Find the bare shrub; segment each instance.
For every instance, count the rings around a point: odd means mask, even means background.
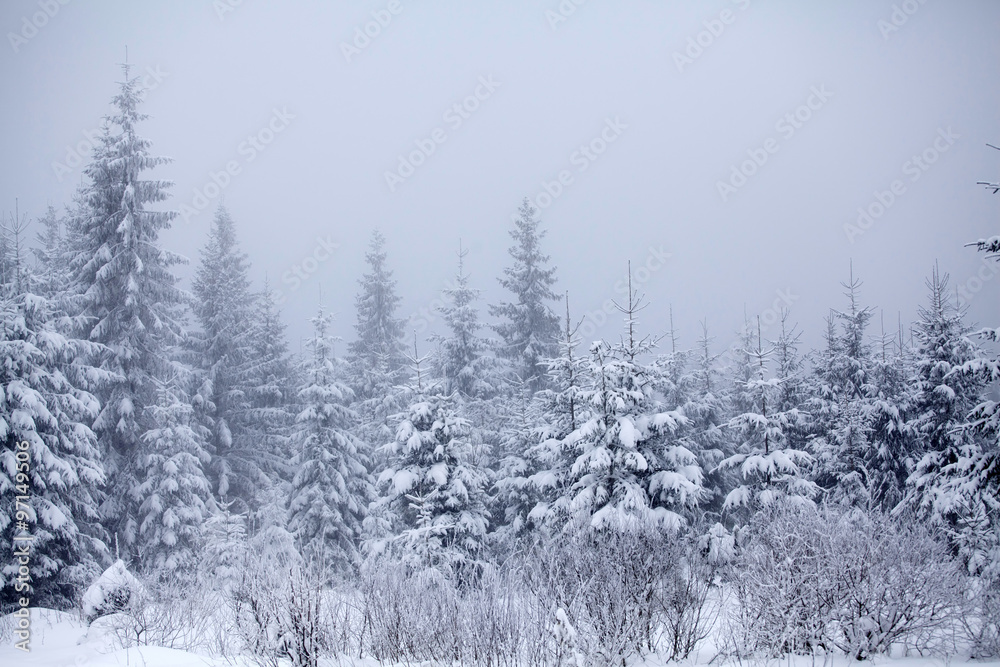
[[[577,633],[581,650],[591,659],[600,663],[624,662],[630,656],[665,648],[672,659],[684,659],[708,633],[711,615],[706,607],[709,587],[708,570],[692,542],[680,536],[655,530],[615,533],[593,531],[588,528],[574,531],[540,542],[528,556],[524,568],[528,589],[534,592],[540,604],[547,605],[553,618],[557,609],[563,609]]]
[[[286,660],[296,667],[316,667],[322,659],[332,659],[360,651],[360,621],[352,603],[352,593],[336,585],[338,581],[322,563],[290,563],[287,570],[275,572],[264,567],[247,566],[238,585],[233,588],[231,598],[234,632],[239,636],[242,651],[248,653],[258,664],[275,667]]]
[[[783,506],[759,515],[750,526],[750,539],[732,567],[732,587],[738,604],[730,620],[729,651],[742,656],[757,655],[776,657],[788,654],[836,650],[859,659],[888,651],[894,644],[923,655],[954,650],[954,635],[963,614],[961,593],[963,585],[961,572],[943,544],[918,522],[895,520],[881,513],[829,506],[820,509]]]
[[[972,658],[992,658],[1000,655],[1000,582],[972,576],[968,579],[966,612],[961,620],[964,634],[970,644]]]
[[[234,647],[228,646],[218,647],[216,631],[222,621],[220,610],[224,608],[221,598],[182,581],[145,582],[141,592],[137,593],[127,606],[114,613],[103,616],[94,622],[104,626],[117,646],[122,648],[136,646],[156,646],[191,651],[228,651]]]

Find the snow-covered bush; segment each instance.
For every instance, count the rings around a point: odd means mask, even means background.
[[[385,559],[376,559],[366,565],[362,572],[362,604],[368,649],[375,658],[384,662],[421,661],[456,656],[461,652],[461,638],[457,626],[458,593],[453,584],[436,569],[428,568],[414,572],[407,565]]]
[[[962,620],[963,629],[971,645],[972,657],[981,659],[1000,655],[1000,584],[995,581],[987,581],[977,578],[971,578],[968,593],[968,609]]]
[[[581,651],[599,662],[616,662],[633,655],[664,649],[673,659],[684,659],[707,633],[710,617],[707,605],[708,575],[699,550],[682,536],[655,530],[618,533],[584,528],[540,541],[527,556],[522,566],[527,588],[539,599],[537,603],[564,610],[570,624],[576,630]]]
[[[729,623],[728,650],[738,655],[775,657],[792,653],[841,652],[859,659],[888,652],[895,646],[925,654],[950,649],[963,612],[961,571],[943,544],[921,524],[877,513],[831,506],[816,509],[786,504],[759,515],[750,526],[749,537],[731,571],[736,604]]]
[[[84,596],[84,615],[96,631],[105,633],[115,647],[154,646],[224,655],[230,655],[236,647],[229,637],[231,625],[228,621],[228,611],[221,593],[207,588],[201,583],[186,577],[171,579],[159,577],[139,580],[128,572],[123,562],[119,560],[93,584]]]
[[[361,629],[355,625],[356,617],[349,603],[350,595],[337,588],[328,568],[320,562],[301,563],[293,560],[283,569],[274,569],[251,559],[247,563],[240,583],[232,590],[231,601],[234,634],[239,638],[240,649],[259,665],[277,666],[287,659],[294,667],[304,666],[315,667],[323,657],[347,653],[358,653]]]
[[[392,664],[431,661],[435,664],[514,665],[561,665],[556,639],[550,626],[557,621],[549,602],[526,587],[522,572],[523,561],[511,561],[500,567],[489,567],[473,581],[463,581],[445,576],[433,567],[414,572],[408,564],[382,557],[369,560],[362,572],[363,650],[381,662]]]
[[[125,611],[135,608],[137,604],[145,595],[145,588],[129,570],[123,561],[119,559],[102,573],[91,585],[84,594],[82,600],[82,613],[89,623],[102,616]]]

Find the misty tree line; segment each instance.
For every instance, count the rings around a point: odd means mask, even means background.
[[[875,335],[872,315],[853,276],[827,321],[823,348],[805,353],[789,312],[782,312],[777,336],[764,337],[758,321],[746,321],[736,355],[724,365],[706,327],[690,350],[641,328],[644,297],[633,289],[619,305],[625,326],[615,340],[582,341],[544,248],[545,236],[532,205],[526,199],[511,230],[510,262],[499,279],[506,300],[488,306],[488,326],[461,252],[440,313],[445,328],[423,352],[407,334],[383,236],[373,234],[357,293],[354,337],[339,358],[331,317],[320,308],[302,358],[290,354],[272,292],[252,288],[250,261],[239,245],[237,224],[222,206],[217,211],[189,293],[180,288],[172,268],[184,261],[158,242],[175,215],[156,206],[169,200],[167,182],[148,179],[148,170],[166,163],[139,134],[141,88],[126,74],[77,196],[62,215],[50,206],[29,245],[22,220],[11,219],[0,247],[0,316],[1,544],[7,554],[24,527],[15,522],[15,495],[31,495],[32,604],[68,609],[102,570],[119,557],[149,581],[204,577],[235,581],[248,548],[315,562],[349,580],[374,559],[387,559],[413,572],[433,570],[457,582],[475,581],[519,545],[539,541],[611,545],[643,536],[686,536],[703,559],[722,566],[805,510],[834,526],[841,511],[860,512],[869,526],[923,526],[965,573],[993,592],[1000,588],[999,408],[991,387],[1000,376],[1000,361],[988,346],[1000,330],[971,331],[943,276],[934,269],[927,281],[927,297],[910,334]],[[30,443],[30,483],[17,479],[16,442]],[[13,602],[16,563],[2,563],[2,602]],[[1000,236],[978,242],[979,251],[998,257]]]

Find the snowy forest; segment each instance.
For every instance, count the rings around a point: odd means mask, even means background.
[[[142,101],[138,81],[127,68],[74,203],[34,221],[8,216],[0,249],[2,552],[14,555],[29,540],[31,573],[27,583],[13,558],[3,564],[2,604],[10,612],[27,596],[32,607],[78,612],[123,644],[190,648],[272,664],[314,665],[337,656],[388,664],[433,660],[466,664],[615,664],[645,653],[683,661],[699,650],[739,658],[797,655],[1000,655],[1000,427],[998,329],[971,330],[944,274],[931,268],[918,321],[886,331],[854,274],[843,283],[843,299],[830,307],[821,349],[803,350],[794,313],[782,308],[776,323],[749,317],[726,364],[707,325],[693,346],[679,347],[673,331],[651,333],[643,325],[643,310],[665,306],[631,285],[617,306],[621,327],[613,339],[584,340],[545,248],[554,242],[528,199],[513,222],[501,303],[481,304],[461,243],[455,239],[454,278],[439,313],[448,330],[423,349],[406,328],[385,237],[373,233],[357,285],[352,340],[345,347],[336,335],[343,327],[318,303],[305,353],[291,354],[273,292],[252,289],[253,266],[240,245],[240,221],[218,206],[189,291],[181,290],[172,268],[184,260],[159,242],[172,220],[168,184],[148,176],[163,160],[141,133]],[[999,236],[971,242],[990,259],[1000,258]]]
[[[0,9],[9,49],[0,56],[8,103],[0,108],[0,607],[0,665],[188,667],[564,666],[681,667],[945,667],[969,660],[1000,667],[1000,307],[1000,152],[995,71],[1000,4],[897,0],[836,3],[606,3],[318,2],[70,3],[66,0],[12,0]]]

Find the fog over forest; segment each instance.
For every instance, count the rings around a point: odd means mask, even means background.
[[[0,8],[0,74],[7,100],[0,112],[0,664],[76,665],[548,665],[829,666],[864,660],[902,667],[1000,660],[1000,89],[1000,4],[988,1],[860,0],[822,4],[772,0],[464,2],[254,0],[148,1],[7,0]]]

